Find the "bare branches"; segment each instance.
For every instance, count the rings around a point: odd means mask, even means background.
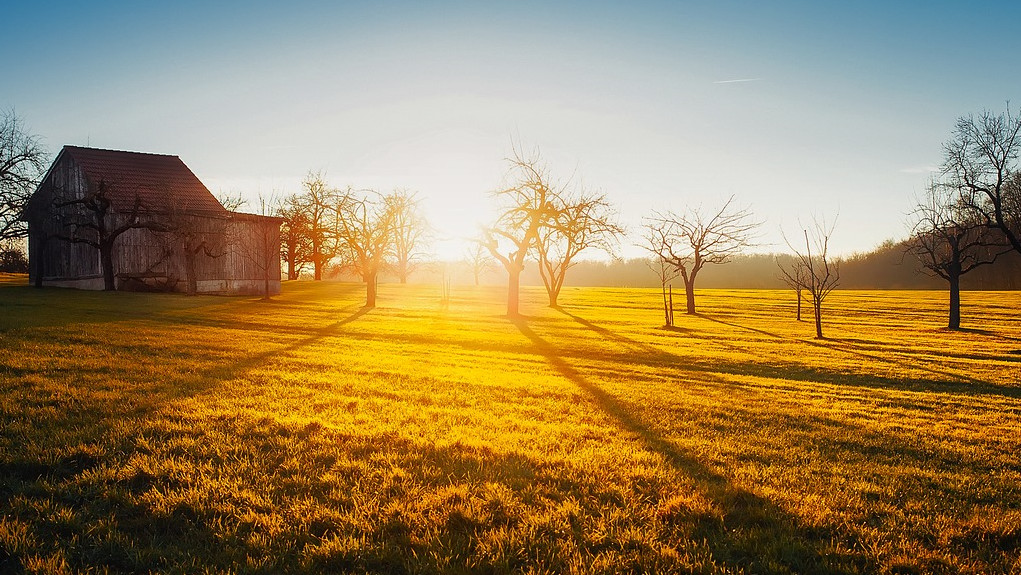
[[[707,264],[721,264],[729,262],[734,255],[751,246],[755,231],[762,223],[753,219],[751,209],[735,207],[733,195],[719,209],[706,213],[699,207],[690,208],[683,213],[665,212],[656,212],[646,220],[648,248],[679,272],[685,284],[688,314],[695,314],[694,285],[698,273]]]
[[[27,225],[22,219],[22,214],[31,195],[45,171],[47,162],[47,154],[38,137],[27,133],[23,124],[13,111],[0,111],[0,240],[22,238],[27,235]]]
[[[820,219],[815,219],[811,227],[803,230],[804,240],[804,250],[796,248],[784,234],[784,239],[794,254],[795,262],[789,267],[779,267],[787,285],[799,286],[810,295],[813,305],[817,338],[823,338],[821,315],[822,315],[822,304],[826,298],[839,283],[839,262],[832,259],[828,252],[828,244],[835,226],[835,221],[829,224]]]
[[[618,238],[626,231],[616,220],[616,214],[604,194],[587,193],[583,190],[576,194],[558,194],[552,198],[547,220],[540,229],[536,243],[540,275],[549,296],[549,306],[555,307],[568,270],[577,263],[576,258],[585,251],[602,251],[613,256]]]
[[[1004,243],[1002,236],[996,235],[955,188],[934,181],[930,183],[923,198],[918,201],[915,209],[910,216],[913,220],[910,239],[907,244],[907,251],[913,254],[928,272],[949,282],[950,294],[949,329],[960,328],[960,277],[980,266],[994,263],[998,257],[1012,249]]]
[[[366,308],[375,307],[376,299],[377,278],[387,256],[392,253],[395,222],[392,202],[377,192],[370,190],[361,195],[349,192],[344,197],[344,201],[336,205],[337,223],[337,236],[340,243],[344,265],[359,275],[366,284]]]
[[[526,256],[537,244],[541,228],[550,219],[554,212],[553,201],[560,191],[550,178],[547,167],[541,161],[537,152],[528,157],[515,147],[513,157],[508,159],[511,166],[510,173],[514,179],[514,185],[493,193],[501,207],[494,223],[483,230],[483,244],[508,272],[508,303],[507,312],[509,316],[518,316],[519,304],[518,287]]]
[[[1021,149],[1021,117],[1011,111],[1009,105],[1001,115],[984,110],[978,117],[971,115],[959,118],[951,139],[944,144],[944,157],[943,174],[946,184],[954,188],[960,196],[962,204],[975,213],[984,225],[1000,232],[1013,249],[1021,253],[1021,185],[1017,175],[1017,163]]]
[[[396,189],[384,199],[391,213],[393,221],[393,260],[392,267],[401,283],[407,283],[408,276],[417,269],[425,253],[421,251],[427,240],[431,229],[423,214],[416,194],[403,189]]]

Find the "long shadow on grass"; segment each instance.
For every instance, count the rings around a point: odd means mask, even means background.
[[[936,370],[919,368],[940,377],[936,378],[902,378],[841,372],[793,363],[722,361],[717,359],[701,360],[694,358],[684,358],[647,343],[624,336],[564,310],[559,310],[567,317],[608,339],[628,346],[642,354],[627,354],[627,358],[607,357],[607,361],[625,361],[629,363],[653,366],[675,367],[690,371],[736,375],[746,375],[794,381],[817,382],[868,389],[947,393],[966,395],[995,395],[1013,398],[1021,397],[1021,388],[1002,386],[973,378],[964,381],[947,379],[945,374]],[[747,328],[770,336],[779,340],[806,343],[829,349],[844,350],[800,339],[786,340],[781,336],[753,328]],[[717,338],[700,334],[693,330],[683,330],[683,335],[699,339],[717,341]],[[872,359],[890,363],[893,361],[869,354],[860,354]],[[705,319],[741,328],[742,326],[701,316]],[[746,353],[750,350],[734,347]]]
[[[662,437],[627,405],[592,382],[562,358],[558,350],[532,330],[523,319],[511,320],[521,333],[560,375],[589,394],[598,405],[625,429],[641,438],[647,448],[661,455],[677,470],[695,481],[703,493],[722,509],[723,518],[703,517],[694,537],[704,537],[714,554],[714,560],[754,572],[791,571],[795,572],[836,573],[858,571],[862,565],[836,564],[837,558],[829,554],[825,542],[832,535],[821,530],[811,531],[801,526],[797,519],[768,500],[736,486],[728,479]]]
[[[951,376],[960,381],[982,386],[996,386],[990,382],[959,373],[952,373],[927,367],[916,362],[907,362],[862,351],[854,348],[852,344],[841,345],[836,342],[841,340],[813,340],[796,338],[791,339],[763,330],[699,314],[704,319],[713,322],[770,336],[779,340],[800,342],[817,347],[893,365],[915,369],[941,377]],[[999,360],[1014,361],[1014,358],[994,358]]]

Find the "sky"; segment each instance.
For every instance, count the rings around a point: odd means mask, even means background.
[[[763,222],[755,251],[786,251],[780,230],[795,238],[812,219],[836,220],[830,246],[838,255],[870,250],[885,240],[905,237],[907,213],[942,161],[942,147],[959,116],[1003,108],[1021,95],[1016,59],[1021,39],[1010,27],[1021,15],[1021,2],[736,2],[707,2],[168,2],[22,3],[8,7],[0,26],[0,51],[7,56],[0,85],[0,108],[12,109],[55,155],[64,144],[178,155],[214,193],[239,193],[248,198],[297,193],[307,172],[321,172],[333,186],[386,191],[399,187],[417,192],[437,233],[436,252],[452,258],[493,214],[493,191],[507,184],[507,160],[515,146],[539,153],[557,179],[605,193],[634,237],[623,241],[620,254],[637,257],[641,221],[655,210],[714,209],[732,196]]]

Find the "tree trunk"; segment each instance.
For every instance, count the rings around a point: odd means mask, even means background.
[[[297,279],[295,267],[294,254],[289,252],[288,257],[288,267],[287,276],[289,280],[293,280]]]
[[[948,328],[955,330],[960,328],[960,275],[952,275],[948,278],[949,284],[949,317]]]
[[[549,307],[554,308],[558,308],[558,299],[560,291],[560,288],[551,286],[548,291]]]
[[[313,262],[314,266],[314,280],[319,281],[322,279],[321,261],[318,256]]]
[[[797,301],[797,316],[796,318],[798,322],[802,321],[802,293],[801,289],[796,289]]]
[[[112,256],[112,243],[110,244],[104,244],[100,246],[101,265],[104,281],[104,291],[114,291],[116,287]]]
[[[43,241],[38,242],[39,247],[36,253],[36,265],[34,281],[34,288],[40,288],[43,286],[43,275],[45,271],[45,248],[46,242]]]
[[[675,325],[674,309],[672,293],[672,283],[669,288],[669,301],[668,305],[669,315],[669,326],[672,327]]]
[[[480,282],[480,274],[478,271],[474,271],[474,284],[477,288],[478,287]]]
[[[816,339],[823,339],[822,325],[821,320],[821,300],[815,297],[813,303],[815,321],[816,335]]]
[[[377,273],[373,273],[366,276],[365,280],[366,286],[366,301],[365,308],[373,308],[376,306],[377,286]]]
[[[513,317],[519,315],[519,288],[521,269],[513,271],[509,271],[508,288],[507,313],[508,316]]]
[[[196,254],[192,252],[191,248],[186,247],[185,252],[186,293],[187,295],[192,296],[197,295],[197,281],[195,267]]]
[[[661,291],[663,307],[665,324],[663,324],[667,327],[671,327],[670,315],[670,311],[668,306],[667,291],[667,286],[662,284],[661,285]]]
[[[686,295],[686,314],[696,314],[694,291],[694,277],[684,280]]]

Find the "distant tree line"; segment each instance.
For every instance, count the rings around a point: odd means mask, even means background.
[[[802,300],[812,303],[817,336],[822,337],[821,308],[827,294],[837,287],[869,289],[948,288],[950,329],[960,328],[960,290],[965,289],[1021,289],[1021,118],[1008,107],[1001,113],[986,112],[960,117],[944,147],[942,168],[917,200],[908,222],[911,232],[906,240],[885,242],[872,252],[835,259],[828,249],[834,225],[816,222],[789,236],[785,254],[750,254],[760,222],[732,196],[710,210],[694,204],[677,211],[655,211],[644,218],[641,244],[652,258],[623,261],[613,259],[625,232],[605,194],[587,189],[572,179],[557,179],[537,151],[528,154],[515,146],[509,159],[508,183],[493,193],[497,214],[466,251],[462,264],[477,285],[499,267],[506,275],[508,316],[520,313],[518,290],[522,282],[543,284],[550,306],[557,307],[564,285],[658,286],[662,291],[665,323],[673,324],[672,286],[676,281],[684,289],[686,313],[696,314],[695,283],[702,287],[788,288],[794,291],[800,320]],[[263,204],[263,211],[281,218],[281,257],[289,280],[309,273],[316,281],[338,273],[356,276],[366,285],[366,306],[374,306],[381,273],[404,283],[427,262],[430,231],[416,193],[398,188],[388,193],[331,186],[321,173],[309,172],[297,193]],[[29,135],[12,111],[0,115],[0,237],[8,249],[26,234],[20,213],[46,165],[46,155],[35,136]],[[204,249],[201,238],[170,222],[189,252]],[[20,269],[19,259],[6,251],[0,262],[7,269]],[[612,258],[605,262],[585,260],[600,252]],[[449,269],[444,268],[444,282],[449,283]]]

